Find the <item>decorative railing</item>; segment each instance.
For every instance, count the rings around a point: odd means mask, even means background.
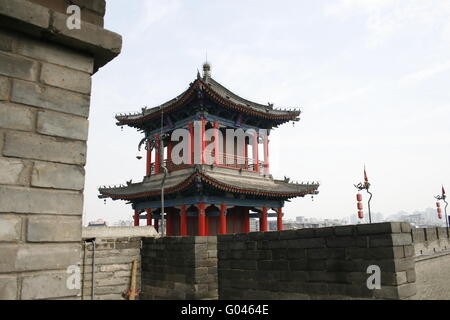
[[[212,165],[220,167],[224,167],[231,168],[238,170],[257,171],[263,174],[264,170],[264,161],[258,161],[259,166],[256,166],[256,161],[252,158],[246,157],[230,154],[220,153],[218,163],[215,163],[214,156],[212,157],[213,161]],[[165,159],[164,164],[167,169],[170,172],[183,169],[191,166],[195,164],[184,164],[186,163],[178,164],[174,164],[171,160]],[[150,174],[155,174],[155,162],[150,164]],[[161,172],[160,168],[157,173]]]

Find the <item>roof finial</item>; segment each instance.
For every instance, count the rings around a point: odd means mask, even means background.
[[[206,82],[207,80],[207,79],[211,77],[211,66],[208,61],[207,49],[206,52],[206,56],[205,54],[206,59],[204,64],[203,65],[203,78]]]
[[[203,78],[205,79],[211,77],[211,65],[207,62],[206,61],[203,65]]]

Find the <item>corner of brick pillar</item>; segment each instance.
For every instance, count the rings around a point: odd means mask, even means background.
[[[82,263],[81,237],[84,181],[85,177],[86,147],[91,88],[91,76],[120,53],[122,44],[121,36],[102,27],[106,4],[104,0],[72,0],[71,3],[79,6],[81,13],[81,28],[69,30],[66,23],[69,16],[66,12],[68,4],[65,0],[9,0],[0,2],[0,253],[0,299],[64,299],[80,297],[80,290],[77,284],[77,269]],[[68,273],[68,266],[72,266],[72,273]]]

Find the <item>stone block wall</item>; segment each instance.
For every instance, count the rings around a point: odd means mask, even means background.
[[[200,237],[190,236],[185,237],[147,238],[143,239],[142,258],[142,290],[141,299],[147,300],[162,299],[216,299],[218,294],[217,265],[217,237]]]
[[[414,261],[414,249],[412,241],[410,224],[393,222],[367,225],[356,225],[310,229],[290,230],[278,232],[255,232],[246,234],[226,235],[218,235],[218,257],[219,299],[393,299],[406,299],[416,294]],[[369,290],[366,283],[370,275],[366,272],[370,265],[380,266],[381,275],[381,289]]]
[[[50,8],[59,13],[66,14],[68,5],[78,5],[81,10],[81,20],[104,27],[104,18],[106,6],[106,0],[42,0],[30,0],[30,1],[43,6]]]
[[[84,23],[81,30],[68,30],[65,26],[66,15],[29,1],[21,0],[0,1],[0,299],[43,299],[77,297],[81,291],[67,287],[67,268],[72,265],[79,265],[81,261],[81,220],[83,205],[84,171],[91,88],[91,77],[95,70],[120,53],[121,37],[96,25]],[[91,3],[101,5],[104,1],[95,0]]]
[[[82,251],[82,289],[81,291],[83,300],[92,300],[92,278],[94,275],[94,300],[128,300],[127,293],[131,285],[131,270],[133,261],[137,260],[137,270],[136,285],[138,290],[140,290],[141,276],[141,245],[142,241],[140,237],[125,237],[121,238],[112,238],[106,239],[96,238],[95,243],[95,260],[93,250],[94,244],[91,242],[83,242]],[[95,263],[93,270],[93,262]]]
[[[448,229],[444,227],[432,227],[428,228],[416,228],[412,229],[412,238],[414,243],[415,253],[416,256],[427,255],[432,255],[441,252],[450,250],[450,242]]]

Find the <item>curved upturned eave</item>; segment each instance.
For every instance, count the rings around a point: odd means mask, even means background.
[[[310,185],[311,188],[302,191],[292,192],[276,192],[260,190],[239,188],[239,187],[228,185],[201,173],[194,173],[182,182],[175,186],[164,190],[165,194],[169,194],[180,191],[188,187],[196,177],[200,177],[202,181],[215,188],[221,190],[233,193],[271,197],[278,198],[287,198],[285,199],[304,196],[309,194],[313,195],[318,194],[317,190],[320,185]],[[106,189],[99,189],[101,194],[98,198],[110,198],[114,200],[131,200],[141,198],[149,197],[162,194],[159,190],[157,191],[141,192],[127,195],[123,194],[112,194],[107,192]]]
[[[177,99],[162,108],[166,114],[167,113],[180,107],[190,100],[189,99],[194,98],[195,91],[200,85],[204,93],[210,98],[220,104],[243,113],[252,115],[257,117],[274,120],[294,121],[298,120],[298,116],[300,115],[300,110],[290,111],[279,111],[285,114],[274,114],[269,111],[264,112],[255,110],[249,107],[229,101],[216,92],[206,83],[200,79],[196,79],[186,91]],[[139,117],[131,119],[126,116],[116,116],[117,124],[118,126],[127,125],[133,126],[142,125],[147,121],[149,121],[156,117],[160,117],[160,112],[156,111],[145,115],[143,114]]]

